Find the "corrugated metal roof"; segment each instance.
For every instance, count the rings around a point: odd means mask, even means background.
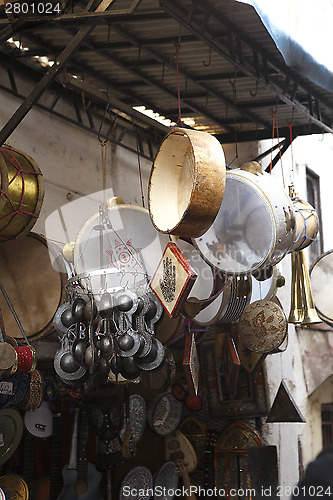
[[[128,9],[133,4],[132,0],[115,1],[110,5],[108,16],[102,16],[98,24],[67,63],[66,70],[69,75],[75,75],[76,81],[71,80],[71,91],[89,89],[89,95],[103,91],[131,107],[144,105],[176,123],[179,118],[193,120],[193,127],[216,134],[221,141],[233,142],[236,135],[238,140],[252,140],[271,137],[274,112],[282,134],[286,136],[291,122],[295,134],[329,131],[332,125],[333,95],[288,68],[257,14],[251,6],[228,0],[142,0],[132,13],[116,14],[115,10]],[[35,54],[54,60],[71,40],[84,21],[60,15],[52,20],[34,23],[30,20],[19,32],[20,43],[29,49],[24,52],[7,44],[2,45],[1,52],[32,68],[39,64],[30,58]],[[86,2],[80,2],[74,8],[74,12],[82,13]],[[3,14],[0,26],[5,27],[7,22]],[[59,78],[66,87],[66,73]]]

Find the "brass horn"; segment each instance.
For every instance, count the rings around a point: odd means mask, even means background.
[[[305,253],[304,249],[298,251],[294,251],[291,256],[292,274],[291,297],[291,308],[288,320],[288,322],[298,325],[307,325],[321,322],[315,309],[311,288]]]

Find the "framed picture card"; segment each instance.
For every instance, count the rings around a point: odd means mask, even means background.
[[[181,311],[185,301],[191,290],[197,277],[197,274],[190,265],[176,244],[169,242],[166,247],[161,260],[150,283],[150,287],[156,295],[171,318],[179,315]]]

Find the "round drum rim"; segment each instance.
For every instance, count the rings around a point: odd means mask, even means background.
[[[6,170],[7,180],[7,190],[9,189],[8,180],[8,175],[7,170],[6,163],[1,153],[2,148],[4,148],[11,151],[15,157],[15,152],[25,158],[32,166],[35,171],[36,172],[31,174],[36,176],[37,190],[36,196],[37,198],[36,204],[33,210],[33,215],[30,220],[19,233],[15,237],[11,237],[5,238],[11,240],[19,240],[28,235],[31,230],[36,223],[40,214],[45,194],[45,186],[43,176],[41,171],[34,159],[24,152],[19,149],[7,145],[0,148],[0,155],[3,162]],[[2,232],[0,229],[0,237],[2,236]],[[0,211],[2,207],[2,204],[0,204]],[[5,203],[5,200],[2,202]],[[2,166],[1,171],[2,173]]]
[[[333,249],[330,250],[325,252],[320,255],[311,265],[309,269],[310,282],[311,284],[313,298],[316,311],[320,319],[326,323],[330,326],[333,326],[333,317],[331,318],[323,313],[318,307],[316,304],[316,290],[313,283],[313,278],[312,274],[316,265],[326,257],[331,254],[333,259]]]
[[[217,215],[224,194],[226,170],[224,153],[222,146],[216,138],[206,132],[175,127],[163,140],[155,157],[148,182],[148,206],[151,219],[154,226],[158,231],[186,237],[198,237],[206,232]],[[165,200],[163,206],[161,202],[161,193],[159,186],[155,187],[156,179],[161,183],[159,177],[166,169],[162,163],[161,169],[161,154],[170,149],[174,151],[175,146],[171,144],[177,135],[184,137],[184,142],[187,138],[188,145],[194,158],[194,174],[192,180],[191,192],[188,198],[186,207],[180,215],[178,209],[178,219],[162,224],[155,212],[156,208],[165,214],[163,207],[170,206],[170,200],[167,192],[164,196]],[[167,179],[165,175],[163,181],[164,185]],[[170,161],[163,161],[170,166]],[[176,186],[178,192],[179,184]]]
[[[68,277],[64,263],[63,272],[58,269],[54,269],[50,259],[50,268],[59,275],[59,282],[60,288],[59,299],[55,307],[53,314],[49,318],[47,322],[38,332],[30,333],[25,329],[25,333],[30,341],[36,340],[47,335],[53,331],[54,331],[53,320],[55,314],[58,308],[64,301],[66,293],[65,288]],[[29,241],[28,238],[31,238],[43,244],[47,253],[47,258],[50,258],[49,253],[53,254],[56,259],[58,256],[54,247],[48,244],[47,240],[43,236],[30,231],[22,241],[12,240],[0,244],[0,253],[8,244],[8,248],[12,245],[17,245],[17,247],[21,247],[25,242]],[[15,339],[21,340],[23,338],[21,333],[19,330],[16,332],[11,330],[11,336]],[[38,272],[38,263],[36,263],[36,272]],[[21,320],[20,315],[16,309],[16,312]],[[59,265],[59,261],[57,261],[57,268]],[[15,302],[13,305],[15,310]],[[9,296],[10,300],[11,296]]]
[[[193,242],[205,261],[219,272],[229,276],[246,276],[251,274],[255,271],[266,267],[277,265],[288,252],[294,241],[295,225],[295,213],[292,201],[279,183],[270,175],[266,173],[256,174],[237,168],[226,172],[226,185],[228,180],[237,181],[252,190],[262,201],[266,209],[266,211],[272,223],[271,230],[271,240],[266,255],[257,263],[249,269],[243,270],[227,269],[221,266],[221,260],[218,260],[211,250],[207,249],[206,243],[201,243],[209,232],[214,230],[214,225],[219,217],[219,213],[213,223],[206,233],[197,238],[193,238]],[[277,221],[278,216],[280,218],[283,211],[286,225],[287,225],[287,213],[278,204],[282,199],[288,204],[289,212],[288,217],[290,221],[287,235],[285,235],[286,230],[278,226]],[[264,189],[267,182],[271,183],[270,188],[272,192],[272,197],[268,198],[268,193]],[[284,234],[283,246],[280,236]],[[258,185],[261,178],[264,181]],[[223,208],[223,201],[221,205],[221,211]],[[236,261],[238,266],[240,264]]]

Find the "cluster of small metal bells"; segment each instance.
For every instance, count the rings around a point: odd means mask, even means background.
[[[66,383],[76,383],[86,380],[87,374],[98,376],[101,382],[139,379],[141,372],[157,370],[164,364],[165,351],[163,344],[155,337],[154,325],[162,316],[163,308],[156,296],[150,291],[137,291],[125,290],[115,294],[103,293],[98,300],[85,294],[78,295],[70,302],[66,302],[59,307],[55,315],[53,322],[56,329],[64,334],[61,339],[61,348],[57,352],[54,359],[54,368],[59,377]]]

